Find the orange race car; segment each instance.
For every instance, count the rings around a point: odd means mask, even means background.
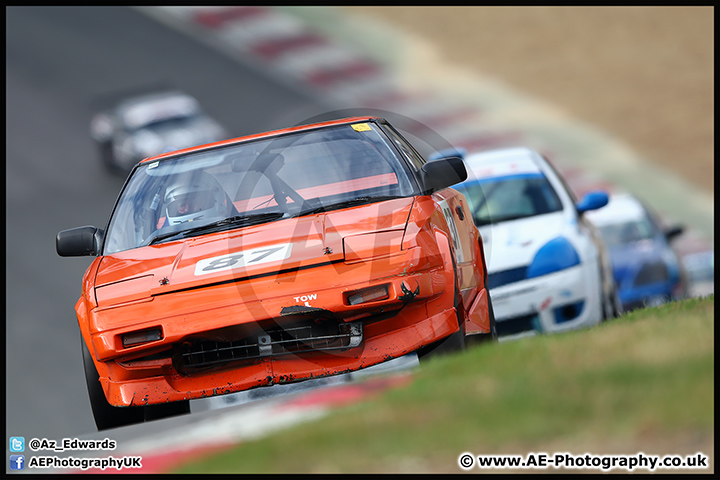
[[[373,117],[356,117],[259,134],[181,150],[149,158],[136,165],[125,183],[105,230],[85,226],[58,233],[55,248],[60,256],[96,255],[84,276],[81,297],[75,307],[82,338],[86,378],[96,424],[103,429],[190,411],[188,400],[353,371],[416,351],[421,359],[430,354],[464,348],[466,338],[491,339],[497,338],[486,286],[485,260],[479,235],[464,197],[449,187],[468,177],[462,159],[453,157],[427,162],[385,119]]]

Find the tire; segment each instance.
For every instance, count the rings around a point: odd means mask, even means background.
[[[618,294],[617,284],[614,279],[612,272],[609,274],[612,284],[612,288],[610,292],[606,297],[605,292],[605,274],[602,263],[598,263],[600,275],[599,281],[600,285],[601,312],[600,322],[606,322],[622,315],[623,309]]]
[[[149,421],[186,414],[190,413],[190,405],[188,400],[183,401],[173,402],[162,404],[149,405],[144,407],[144,420]]]
[[[488,290],[487,289],[488,295],[488,307],[490,318],[490,323],[491,331],[489,335],[491,340],[497,342],[499,341],[499,337],[498,337],[496,320],[494,314],[494,308],[492,304],[492,300]]]
[[[454,290],[454,298],[453,302],[456,314],[459,330],[445,338],[420,348],[417,352],[418,360],[424,362],[434,357],[465,350],[465,334],[463,326],[464,322],[461,313],[462,298],[459,290],[457,284],[455,284]],[[454,274],[454,278],[457,279],[457,268],[454,254],[452,252],[452,247],[448,241],[448,246],[450,250]]]
[[[458,331],[445,338],[428,345],[420,348],[417,352],[418,360],[421,362],[425,362],[434,357],[465,350],[465,336],[459,313],[457,316],[459,327]]]
[[[465,335],[463,327],[463,320],[460,313],[460,307],[461,297],[456,287],[454,303],[459,329],[449,336],[445,338],[420,348],[417,352],[418,360],[424,362],[434,357],[465,350]]]
[[[164,404],[150,405],[143,407],[116,407],[110,404],[107,400],[99,380],[99,375],[85,342],[81,339],[83,359],[87,388],[95,423],[99,431],[110,429],[183,414],[190,413],[190,405],[188,400]]]
[[[83,362],[88,393],[95,422],[98,430],[100,431],[132,424],[144,422],[144,414],[143,407],[116,407],[110,404],[107,400],[99,380],[99,376],[89,351],[84,341],[81,338],[82,348]]]
[[[623,307],[618,294],[616,285],[615,284],[613,290],[612,309],[614,318],[617,318],[623,315],[624,311]]]
[[[608,297],[603,297],[603,308],[602,317],[601,321],[605,322],[621,316],[623,312],[622,304],[621,303],[617,291],[617,287],[613,281],[613,288],[611,292]]]

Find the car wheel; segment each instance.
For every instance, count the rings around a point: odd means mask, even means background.
[[[190,413],[190,407],[189,400],[164,404],[150,405],[142,407],[116,407],[108,403],[99,380],[99,376],[94,363],[85,342],[81,341],[82,345],[83,361],[87,387],[94,418],[98,430],[104,430],[183,414]]]
[[[144,420],[144,414],[143,407],[116,407],[110,404],[107,400],[99,380],[99,375],[89,351],[84,341],[81,338],[82,348],[83,362],[85,373],[87,388],[92,410],[96,425],[99,431],[137,423],[142,423]]]
[[[422,362],[426,361],[433,357],[464,350],[466,346],[465,342],[464,319],[461,310],[462,297],[457,285],[455,283],[453,304],[455,309],[459,328],[456,332],[445,338],[420,348],[417,352],[418,360]],[[451,253],[452,264],[454,273],[454,279],[458,278],[457,268],[455,258]],[[451,249],[449,241],[447,246]]]
[[[465,335],[463,326],[464,322],[460,310],[461,296],[456,286],[455,293],[455,298],[454,302],[459,329],[449,336],[445,338],[420,348],[417,352],[418,360],[423,362],[437,356],[460,351],[465,350]]]
[[[613,281],[613,286],[612,290],[608,295],[604,295],[604,291],[601,291],[601,297],[603,300],[602,311],[603,315],[601,320],[604,322],[619,317],[622,313],[622,308],[617,291],[617,287]]]
[[[602,263],[598,264],[600,275],[599,281],[600,285],[601,313],[600,321],[605,322],[620,316],[622,309],[619,298],[617,289],[617,285],[614,279],[611,276],[612,288],[611,290],[606,296],[604,287],[605,283],[605,275]]]
[[[623,315],[624,311],[617,289],[617,285],[614,285],[612,297],[612,302],[613,318],[617,318]]]
[[[150,421],[175,416],[186,414],[190,413],[190,404],[188,400],[185,401],[171,402],[164,404],[160,404],[150,405],[143,407],[144,411],[144,421]]]
[[[605,295],[603,291],[601,296],[602,302],[602,311],[601,322],[607,321],[613,318],[612,311],[612,306],[608,295]]]
[[[417,351],[418,361],[424,362],[434,357],[460,351],[465,350],[465,335],[462,326],[462,322],[458,313],[459,330],[447,337],[421,348]]]

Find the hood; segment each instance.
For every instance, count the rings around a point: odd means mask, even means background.
[[[103,257],[95,279],[97,299],[100,305],[120,302],[183,289],[300,268],[306,268],[344,260],[343,238],[374,232],[405,229],[413,203],[413,198],[403,198],[308,216],[283,220],[190,238],[178,241],[138,248]]]
[[[549,241],[561,235],[569,225],[563,211],[548,214],[525,218],[479,227],[479,231],[482,237],[488,271],[490,273],[529,265],[539,249]]]

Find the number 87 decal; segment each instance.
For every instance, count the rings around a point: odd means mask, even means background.
[[[263,247],[210,258],[201,260],[196,264],[195,273],[196,276],[227,270],[277,261],[281,261],[288,258],[291,252],[292,244],[285,244],[268,247]]]

